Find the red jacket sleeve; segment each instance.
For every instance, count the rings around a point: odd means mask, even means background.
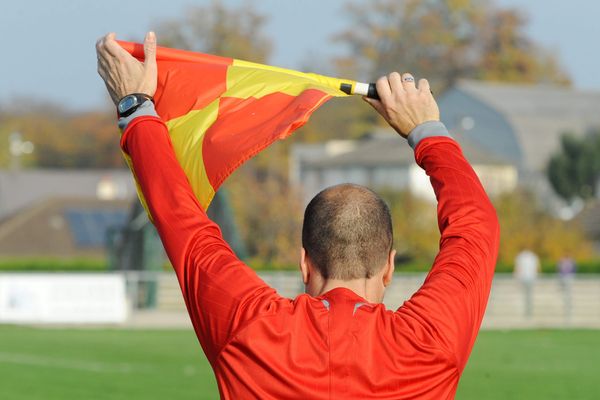
[[[121,148],[131,157],[134,173],[148,204],[149,210],[169,258],[176,272],[195,331],[209,360],[213,363],[222,347],[241,324],[268,307],[269,301],[279,298],[273,289],[268,286],[256,275],[254,271],[239,260],[222,237],[219,227],[209,219],[195,197],[187,179],[175,156],[167,129],[163,121],[156,117],[138,117],[129,124],[121,139]]]
[[[432,137],[424,140],[416,147],[415,156],[417,162],[429,176],[438,201],[438,223],[441,234],[439,253],[423,285],[416,294],[396,312],[410,321],[416,321],[420,331],[432,336],[455,362],[460,373],[463,369],[469,356],[482,321],[490,291],[497,256],[499,240],[499,225],[495,211],[475,173],[464,157],[458,144],[450,138]]]

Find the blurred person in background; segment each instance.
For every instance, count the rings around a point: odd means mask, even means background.
[[[534,285],[540,271],[540,262],[538,257],[532,250],[525,249],[516,255],[515,261],[514,276],[521,283],[524,294],[524,312],[526,317],[529,318],[533,316],[533,291]]]
[[[560,259],[557,264],[557,271],[559,275],[559,279],[563,295],[565,318],[566,323],[570,323],[572,316],[572,284],[576,271],[576,263],[574,259],[568,255],[566,255]]]
[[[221,397],[227,399],[424,399],[452,399],[478,333],[488,299],[498,251],[499,227],[496,213],[472,167],[439,119],[439,110],[425,79],[416,82],[410,73],[393,73],[376,81],[380,100],[367,100],[414,150],[417,163],[427,172],[438,199],[438,224],[441,232],[440,251],[422,287],[397,310],[387,310],[381,301],[394,275],[393,225],[388,207],[378,195],[363,186],[344,184],[327,188],[314,197],[305,210],[299,265],[306,292],[294,299],[283,298],[256,275],[254,271],[238,259],[197,200],[174,153],[167,128],[151,102],[157,86],[156,37],[150,32],[144,41],[145,61],[140,63],[118,45],[112,33],[97,42],[98,69],[119,112],[119,125],[123,131],[121,146],[129,156],[155,224],[178,277],[195,332],[214,371]],[[132,96],[139,101],[134,109],[121,107],[132,103]]]

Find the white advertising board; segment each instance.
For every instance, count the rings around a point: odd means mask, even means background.
[[[117,323],[124,322],[127,317],[127,307],[125,279],[122,275],[113,274],[0,274],[0,322],[17,323],[72,323],[76,324],[95,323]]]

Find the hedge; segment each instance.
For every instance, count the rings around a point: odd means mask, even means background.
[[[34,258],[17,258],[13,259],[0,259],[0,272],[4,271],[8,272],[47,271],[55,272],[98,271],[108,271],[108,265],[107,260],[101,259],[56,259]],[[396,263],[396,272],[426,272],[430,269],[431,264],[425,262],[413,261]],[[257,271],[298,271],[298,265],[279,265],[264,263],[253,262],[249,264]],[[600,259],[577,262],[577,273],[589,274],[590,273],[596,273],[600,274]],[[513,263],[505,263],[499,262],[496,267],[496,273],[512,273],[514,268]],[[542,273],[556,273],[556,264],[551,262],[542,262]],[[166,263],[165,270],[170,271],[173,269]]]
[[[52,272],[90,271],[104,271],[108,270],[108,264],[106,260],[102,259],[69,259],[25,258],[16,258],[12,259],[0,259],[0,271],[11,272],[47,271]]]

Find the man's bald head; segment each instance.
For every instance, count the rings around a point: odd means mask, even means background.
[[[342,184],[325,189],[317,194],[308,205],[305,211],[302,235],[302,243],[308,257],[325,279],[334,279],[349,280],[363,278],[371,278],[385,266],[392,247],[393,235],[391,218],[388,206],[376,193],[360,185]]]

